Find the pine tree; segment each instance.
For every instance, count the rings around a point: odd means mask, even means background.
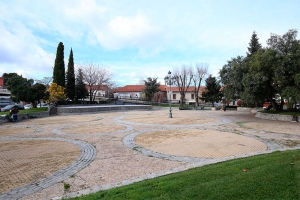
[[[87,88],[86,90],[86,85],[83,81],[83,73],[81,68],[79,68],[77,72],[76,79],[75,92],[75,96],[76,100],[82,99],[80,100],[82,100],[88,96],[89,94]]]
[[[65,72],[64,55],[64,46],[62,42],[61,41],[58,45],[57,50],[56,57],[54,65],[53,74],[53,83],[55,83],[60,86],[65,87]]]
[[[252,55],[258,51],[258,50],[262,48],[262,46],[259,42],[258,40],[260,39],[258,38],[256,32],[255,34],[255,30],[252,35],[251,40],[250,39],[247,55],[248,57]]]
[[[74,100],[75,96],[75,81],[74,64],[73,54],[72,47],[70,53],[69,57],[67,73],[66,78],[67,83],[66,84],[66,93],[67,97],[71,100]]]
[[[222,96],[222,95],[220,91],[221,86],[220,85],[216,78],[211,75],[209,75],[209,77],[205,80],[206,84],[206,92],[205,90],[202,94],[202,97],[204,97],[206,102],[211,102],[214,107],[214,102],[217,102],[221,100]]]

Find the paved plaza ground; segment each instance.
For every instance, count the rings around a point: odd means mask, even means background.
[[[77,115],[62,115],[24,120],[18,123],[6,123],[0,124],[0,199],[57,199],[95,192],[101,189],[106,189],[188,169],[194,167],[223,161],[281,150],[299,147],[300,139],[300,123],[265,120],[257,118],[250,112],[198,110],[173,110],[173,118],[168,118],[168,108],[155,108],[149,111],[127,111],[83,114]],[[68,183],[71,188],[65,188]]]

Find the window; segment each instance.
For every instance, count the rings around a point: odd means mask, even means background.
[[[193,95],[195,94],[191,94],[191,99],[194,99],[195,96]]]
[[[173,94],[173,99],[176,99],[176,94]]]

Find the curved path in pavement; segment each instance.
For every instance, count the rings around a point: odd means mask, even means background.
[[[9,138],[4,138],[0,141],[25,141],[42,140],[59,141],[68,142],[80,147],[81,153],[80,157],[74,162],[70,165],[65,168],[60,170],[45,178],[39,180],[35,182],[28,184],[22,186],[6,192],[0,194],[0,199],[6,200],[13,199],[18,199],[25,196],[35,193],[62,181],[84,168],[93,161],[96,155],[96,149],[90,144],[86,142],[76,140],[60,138]]]

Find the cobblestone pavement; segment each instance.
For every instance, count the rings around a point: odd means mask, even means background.
[[[155,109],[151,111],[136,111],[97,113],[51,117],[36,119],[24,120],[19,123],[6,123],[0,125],[0,199],[60,199],[64,197],[71,197],[128,184],[143,180],[181,171],[194,167],[220,162],[232,159],[250,156],[272,152],[276,150],[298,149],[300,141],[300,129],[299,123],[272,121],[255,118],[254,114],[246,112],[197,110],[185,111],[173,110],[173,119],[168,118],[168,109]],[[139,144],[135,138],[153,134],[166,133],[173,133],[176,139],[180,138],[186,142],[187,133],[193,132],[194,136],[200,135],[207,141],[215,146],[194,149],[191,156],[177,147],[165,153]],[[221,145],[219,135],[228,138],[239,139],[234,148],[224,147],[218,150],[223,152],[216,154],[217,145]],[[173,138],[169,136],[155,142],[163,142]],[[241,150],[243,146],[249,147],[246,153]]]

